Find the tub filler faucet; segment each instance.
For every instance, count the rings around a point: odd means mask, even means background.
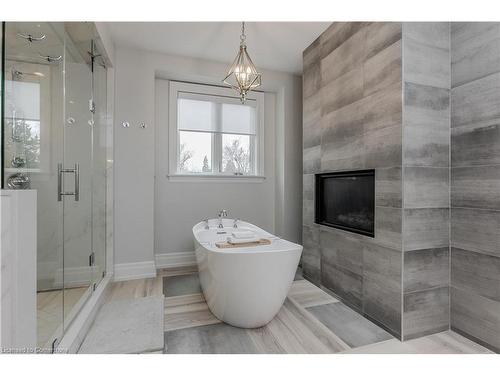
[[[223,218],[227,217],[227,211],[224,209],[218,213],[218,228],[220,229],[224,228],[223,223]]]

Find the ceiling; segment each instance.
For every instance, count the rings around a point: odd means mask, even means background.
[[[241,28],[241,24],[236,22],[109,22],[108,26],[116,45],[125,46],[169,54],[199,58],[226,63],[230,64],[236,56]],[[302,51],[321,34],[331,24],[326,22],[250,22],[246,24],[247,45],[248,51],[257,68],[301,74],[302,70]]]

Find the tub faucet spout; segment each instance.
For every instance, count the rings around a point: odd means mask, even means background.
[[[227,217],[227,211],[224,209],[218,213],[218,220],[219,218],[218,224],[218,228],[222,229],[223,227],[223,218],[226,217]]]

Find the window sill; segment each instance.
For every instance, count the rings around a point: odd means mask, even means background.
[[[175,182],[228,182],[235,183],[244,182],[259,183],[264,181],[267,177],[260,175],[225,175],[217,174],[219,175],[211,174],[170,174],[166,176],[170,181]]]

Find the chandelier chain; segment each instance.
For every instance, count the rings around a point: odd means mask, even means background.
[[[245,33],[245,22],[242,22],[242,25],[240,39],[240,43],[243,44],[245,43],[246,36]]]

